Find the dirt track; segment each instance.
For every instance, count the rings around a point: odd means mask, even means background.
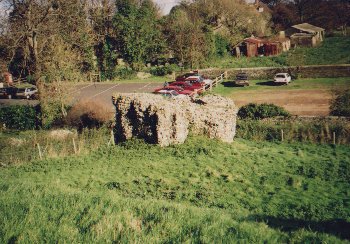
[[[301,90],[294,89],[292,90],[286,90],[260,91],[262,90],[236,92],[230,96],[238,106],[241,106],[252,102],[257,103],[271,103],[282,106],[295,115],[320,116],[325,116],[329,114],[329,101],[331,97],[331,94],[329,90],[321,89],[307,90],[309,89]],[[111,101],[111,97],[113,93],[139,92],[151,92],[157,87],[163,86],[161,83],[118,83],[108,84],[104,83],[96,84],[80,84],[74,87],[69,93],[73,97],[73,101],[86,100],[93,100],[105,104],[113,113],[114,109]],[[36,102],[34,101],[20,100],[14,99],[0,99],[0,106],[12,104],[32,104]]]
[[[272,103],[283,107],[293,114],[296,115],[319,116],[327,116],[329,113],[329,102],[331,98],[331,94],[329,90],[287,90],[279,91],[273,90],[275,91],[256,91],[244,92],[237,94],[232,95],[231,98],[235,101],[238,106],[241,106],[250,103]]]

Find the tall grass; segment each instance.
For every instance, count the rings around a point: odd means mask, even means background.
[[[86,129],[79,133],[73,130],[54,130],[50,131],[42,130],[36,130],[20,132],[10,131],[0,132],[0,151],[1,157],[0,162],[1,166],[13,165],[36,160],[40,158],[39,148],[43,158],[54,158],[63,157],[76,154],[85,154],[102,146],[107,146],[111,138],[110,130],[105,127],[98,129]]]
[[[318,242],[337,243],[349,241],[350,202],[348,201],[350,176],[350,152],[347,146],[332,147],[327,145],[258,143],[237,139],[232,145],[197,137],[188,140],[185,144],[162,148],[145,144],[141,141],[133,140],[114,147],[104,147],[86,155],[38,161],[28,164],[0,169],[0,242],[39,242],[96,243],[107,242],[170,243],[187,242],[192,243],[273,242]]]
[[[5,166],[26,163],[40,158],[38,144],[43,158],[55,158],[76,155],[87,154],[90,152],[113,144],[111,129],[106,126],[96,129],[84,129],[79,133],[74,130],[59,130],[47,131],[43,130],[22,132],[10,131],[0,133],[0,152],[1,154],[0,165]],[[288,143],[297,142],[321,144],[333,144],[333,133],[335,133],[335,140],[336,144],[350,144],[350,124],[348,119],[329,119],[325,118],[305,119],[295,117],[293,118],[267,119],[259,120],[239,119],[237,123],[236,138],[239,138],[258,142],[265,141],[281,141],[281,134],[283,129],[284,142]]]
[[[333,132],[335,136],[335,142],[338,144],[350,144],[350,124],[348,119],[329,119],[325,118],[307,119],[300,119],[296,117],[291,119],[275,119],[253,120],[238,120],[237,137],[249,140],[260,141],[281,141],[283,132],[284,141],[289,142],[301,142],[314,143],[329,144],[333,143]]]

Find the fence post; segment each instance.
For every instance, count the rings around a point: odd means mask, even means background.
[[[336,135],[334,131],[333,134],[333,145],[336,145]]]
[[[73,145],[74,153],[77,154],[77,150],[75,140],[73,136],[72,142],[73,140]]]
[[[283,143],[284,139],[284,132],[282,128],[281,130],[281,140]]]
[[[39,151],[39,157],[41,161],[42,159],[42,153],[41,148],[39,144],[40,143],[37,143],[38,153]]]
[[[113,144],[111,145],[115,145],[114,134],[113,128],[111,131],[111,135],[108,145]]]
[[[226,70],[224,73],[224,78],[227,79],[228,77],[228,72]]]

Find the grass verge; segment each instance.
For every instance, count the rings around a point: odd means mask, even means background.
[[[188,140],[185,144],[162,148],[133,140],[115,147],[105,147],[87,155],[46,160],[0,169],[0,242],[145,242],[149,243],[180,242],[203,242],[207,243],[220,242],[320,242],[337,243],[349,241],[350,203],[350,151],[348,146],[338,146],[299,144],[259,143],[238,139],[232,145],[197,137]]]
[[[293,80],[290,84],[286,85],[274,85],[272,80],[268,81],[264,80],[250,80],[250,86],[242,87],[234,87],[233,81],[226,81],[222,83],[217,87],[214,90],[215,93],[225,96],[229,96],[230,94],[250,92],[253,91],[275,91],[298,90],[311,90],[315,89],[320,90],[325,90],[344,89],[350,86],[350,77],[343,77],[339,78],[319,78],[299,79]]]

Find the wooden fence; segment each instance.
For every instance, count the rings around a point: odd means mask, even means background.
[[[196,89],[195,92],[196,94],[206,91],[212,91],[213,87],[217,87],[217,85],[221,83],[226,79],[228,78],[228,74],[226,70],[225,72],[222,73],[218,76],[213,79],[213,82],[208,85],[207,85],[200,89]]]

